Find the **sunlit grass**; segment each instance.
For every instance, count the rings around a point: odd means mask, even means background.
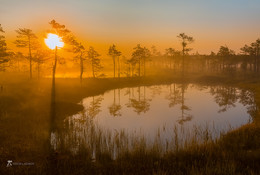
[[[181,133],[178,126],[171,126],[172,139],[164,144],[158,136],[153,143],[148,143],[142,135],[130,135],[123,131],[119,131],[117,136],[111,131],[100,128],[94,124],[89,124],[88,132],[85,132],[87,143],[83,140],[75,140],[75,133],[67,132],[67,136],[63,137],[66,144],[60,144],[58,149],[54,150],[50,144],[50,122],[49,117],[51,80],[45,80],[32,82],[25,79],[16,82],[11,77],[9,85],[5,79],[4,91],[0,94],[1,100],[0,104],[10,104],[1,109],[4,111],[0,118],[0,146],[1,160],[0,170],[5,174],[26,174],[46,174],[46,172],[56,172],[52,174],[165,174],[259,174],[260,166],[256,163],[259,158],[259,149],[260,145],[259,126],[257,123],[249,124],[241,128],[228,132],[227,134],[223,133],[219,139],[214,139],[211,132],[206,128],[195,127],[188,131],[188,136],[181,141],[175,142],[181,138]],[[76,103],[83,97],[102,93],[109,89],[125,86],[133,86],[140,83],[138,79],[129,81],[122,79],[120,81],[110,80],[97,80],[89,79],[81,85],[77,80],[70,79],[70,81],[66,80],[57,80],[57,104],[65,105],[60,101],[68,101]],[[252,83],[247,79],[245,83],[228,78],[218,77],[201,77],[198,82],[215,83],[225,83],[253,90],[258,105],[260,104],[259,91],[259,81],[256,80]],[[19,167],[10,169],[6,169],[6,160],[11,159],[15,161],[31,162],[35,162],[35,167]],[[56,132],[61,134],[61,129],[65,126],[57,121],[58,125]],[[155,79],[146,82],[149,83],[156,83]],[[73,146],[75,151],[70,151],[69,146]],[[60,106],[63,111],[67,110],[65,106]],[[157,81],[162,83],[162,78]],[[15,100],[18,103],[12,104]],[[168,82],[164,78],[163,82]],[[8,96],[8,98],[1,97]]]

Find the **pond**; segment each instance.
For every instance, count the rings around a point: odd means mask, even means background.
[[[64,145],[73,153],[78,153],[81,148],[90,149],[94,155],[97,149],[109,152],[116,157],[119,153],[119,148],[128,150],[133,149],[136,145],[141,143],[147,148],[152,148],[155,144],[160,148],[160,152],[164,152],[170,149],[175,149],[190,142],[203,142],[216,139],[222,134],[248,123],[252,120],[251,115],[255,109],[253,94],[248,91],[232,87],[220,86],[204,86],[192,84],[171,84],[165,85],[130,87],[126,88],[110,90],[101,95],[83,98],[80,104],[84,106],[84,110],[74,115],[67,117],[64,121],[64,130],[57,132],[53,132],[51,136],[51,143],[55,150]]]

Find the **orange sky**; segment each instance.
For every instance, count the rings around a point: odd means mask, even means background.
[[[183,32],[194,37],[196,42],[190,47],[193,47],[193,52],[206,53],[207,55],[211,51],[217,51],[220,45],[226,45],[238,52],[241,47],[245,44],[249,44],[257,39],[260,35],[260,24],[258,24],[260,12],[260,1],[254,0],[249,1],[243,0],[218,0],[217,2],[212,0],[187,0],[183,2],[175,0],[163,0],[159,1],[153,0],[124,0],[101,0],[97,1],[83,0],[6,0],[2,0],[0,8],[0,22],[5,31],[9,46],[14,47],[11,43],[15,38],[16,33],[13,31],[18,28],[30,28],[41,37],[49,27],[48,22],[54,19],[58,22],[67,26],[79,40],[83,41],[87,47],[91,45],[95,47],[102,55],[106,55],[108,46],[116,43],[124,55],[130,55],[133,47],[139,43],[149,48],[154,45],[162,51],[169,46],[180,50],[180,45],[177,36],[179,33]]]

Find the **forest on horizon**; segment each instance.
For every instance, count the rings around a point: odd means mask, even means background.
[[[85,77],[101,78],[108,77],[139,77],[157,74],[162,71],[171,71],[171,73],[184,72],[208,72],[215,73],[254,72],[259,72],[260,65],[259,61],[260,57],[260,38],[248,45],[248,43],[241,47],[240,52],[236,53],[225,45],[220,46],[217,53],[212,52],[208,54],[191,53],[192,48],[192,44],[196,40],[191,36],[181,32],[177,37],[182,50],[178,50],[172,47],[166,48],[164,52],[158,51],[155,45],[150,48],[138,44],[134,47],[130,57],[126,57],[122,51],[118,49],[116,45],[112,44],[106,49],[107,55],[102,55],[92,46],[87,47],[80,42],[66,26],[57,22],[53,19],[50,23],[50,29],[46,31],[46,34],[51,33],[58,35],[67,47],[56,49],[56,52],[46,47],[43,41],[40,40],[31,29],[23,28],[16,29],[17,39],[13,42],[16,46],[17,50],[8,48],[6,41],[4,28],[0,25],[0,72],[13,72],[23,74],[27,74],[31,78],[50,77],[55,67],[53,77],[78,77],[81,79]],[[54,75],[56,70],[56,61],[58,65],[56,76]],[[66,54],[59,55],[61,49]]]

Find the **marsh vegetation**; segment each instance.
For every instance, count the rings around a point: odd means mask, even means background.
[[[50,33],[54,33],[58,42],[64,42],[64,47],[58,44],[48,48],[41,43],[40,37],[35,35],[32,30],[23,28],[16,29],[17,35],[16,46],[22,50],[11,50],[7,48],[3,28],[0,26],[0,151],[0,174],[85,174],[244,174],[258,174],[260,168],[258,162],[260,157],[259,114],[259,78],[260,40],[258,39],[249,46],[242,47],[240,53],[236,53],[226,46],[220,46],[218,53],[213,52],[209,55],[191,54],[191,48],[194,38],[181,32],[178,36],[182,50],[167,48],[163,54],[154,47],[150,48],[137,44],[130,56],[125,55],[114,43],[107,47],[107,55],[101,55],[98,50],[91,46],[86,47],[63,25],[53,20],[50,23]],[[6,160],[12,160],[16,162],[34,162],[34,166],[21,166],[6,168]]]

